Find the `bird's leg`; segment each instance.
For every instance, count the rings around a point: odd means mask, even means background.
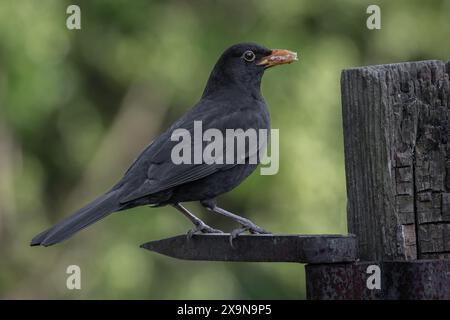
[[[240,234],[246,231],[248,231],[253,234],[269,234],[271,233],[258,226],[252,222],[250,220],[232,213],[226,210],[221,208],[216,205],[215,201],[211,200],[207,200],[205,201],[201,201],[202,205],[209,210],[214,212],[225,216],[230,218],[239,223],[243,227],[234,230],[230,233],[231,237],[231,240],[235,238]]]
[[[187,234],[188,238],[191,238],[193,234],[198,233],[196,232],[209,233],[223,233],[221,230],[215,229],[209,226],[200,219],[193,214],[180,204],[178,203],[171,205],[185,215],[195,226],[196,227],[190,230],[189,230]]]

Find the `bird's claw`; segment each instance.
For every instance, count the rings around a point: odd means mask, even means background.
[[[202,222],[201,222],[192,229],[187,232],[187,238],[190,239],[191,239],[193,235],[199,232],[204,233],[212,233],[210,234],[218,233],[222,233],[224,232],[218,229],[215,229]]]
[[[230,244],[233,248],[233,240],[235,239],[241,234],[247,231],[251,233],[252,234],[271,234],[271,232],[267,231],[264,229],[250,222],[248,223],[242,224],[242,227],[240,228],[235,229],[230,232],[230,237],[229,242],[230,240]]]

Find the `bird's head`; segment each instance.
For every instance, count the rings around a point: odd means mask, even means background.
[[[232,46],[225,50],[217,62],[210,76],[204,95],[213,91],[224,88],[237,86],[246,89],[259,92],[261,80],[265,70],[274,66],[291,63],[297,60],[297,53],[288,50],[276,49],[269,49],[263,46],[253,43],[241,43]]]

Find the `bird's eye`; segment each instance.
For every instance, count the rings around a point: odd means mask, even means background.
[[[249,50],[247,51],[243,54],[244,61],[245,59],[247,62],[251,62],[254,61],[256,56],[255,55],[253,51]]]

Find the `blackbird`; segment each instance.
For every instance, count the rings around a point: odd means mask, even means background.
[[[209,226],[181,205],[182,202],[199,201],[208,210],[235,220],[241,226],[231,232],[232,238],[245,231],[255,234],[269,233],[247,219],[216,206],[215,198],[231,190],[237,186],[257,168],[257,163],[242,162],[238,163],[190,163],[175,164],[171,156],[172,150],[177,142],[170,138],[175,130],[182,128],[192,133],[195,121],[201,121],[204,130],[214,128],[223,133],[228,129],[270,129],[270,115],[260,89],[261,80],[265,70],[273,66],[289,63],[297,60],[297,53],[286,50],[272,50],[254,43],[241,43],[232,46],[224,51],[213,68],[199,102],[168,129],[148,145],[126,172],[121,180],[104,194],[47,230],[32,238],[31,245],[49,246],[63,241],[82,229],[114,212],[144,205],[157,206],[171,205],[187,217],[196,226],[187,233],[192,236],[195,232],[212,233],[219,233],[223,232]],[[246,152],[245,157],[251,156]]]

